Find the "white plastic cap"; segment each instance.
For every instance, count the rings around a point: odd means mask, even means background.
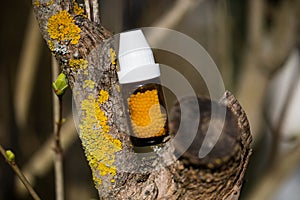
[[[120,71],[118,71],[119,82],[122,84],[127,83],[131,83],[150,79],[155,78],[160,76],[159,64],[155,63],[152,51],[142,31],[141,30],[132,31],[123,33],[120,34],[119,50],[118,57],[120,67]]]

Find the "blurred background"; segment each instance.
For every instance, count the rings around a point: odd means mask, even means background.
[[[300,0],[294,0],[163,0],[100,0],[102,24],[114,33],[136,28],[150,26],[166,27],[182,32],[199,42],[208,52],[217,65],[222,75],[226,89],[232,91],[245,110],[249,118],[254,141],[253,152],[244,182],[241,199],[272,199],[277,200],[284,199],[293,200],[299,199],[300,171],[300,49],[299,41],[300,12]],[[55,199],[53,164],[53,145],[52,141],[53,127],[53,99],[51,85],[52,80],[51,69],[51,54],[41,36],[31,8],[31,1],[2,1],[1,23],[0,76],[0,144],[7,149],[12,149],[16,155],[16,160],[42,199]],[[91,174],[72,119],[72,101],[71,94],[69,90],[64,97],[64,116],[67,120],[62,129],[62,139],[64,151],[64,164],[66,199],[97,199],[98,195],[92,181]],[[4,159],[0,158],[0,199],[31,199]],[[182,71],[199,95],[205,95],[206,91],[198,77],[194,77],[192,71],[184,67],[184,61],[176,59],[171,62],[167,55],[155,51],[157,62],[164,62]]]

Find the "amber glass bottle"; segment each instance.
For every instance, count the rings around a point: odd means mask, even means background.
[[[121,86],[121,90],[125,106],[127,118],[132,144],[138,147],[149,146],[162,143],[164,138],[168,135],[167,120],[167,114],[163,91],[160,81],[160,74],[159,65],[155,63],[152,51],[147,42],[141,30],[133,31],[120,34],[120,40],[118,58],[120,69],[118,72],[119,81]]]

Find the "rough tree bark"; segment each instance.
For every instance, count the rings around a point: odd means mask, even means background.
[[[225,148],[234,146],[236,151],[224,160],[216,161],[217,157],[209,154],[207,160],[202,162],[198,165],[192,162],[188,153],[178,161],[173,154],[174,148],[171,142],[166,142],[165,147],[158,148],[151,157],[141,159],[133,152],[127,131],[125,116],[123,110],[116,70],[110,49],[114,47],[110,41],[112,36],[110,32],[100,25],[88,19],[83,10],[72,0],[32,0],[35,13],[41,32],[51,51],[55,56],[63,72],[67,75],[77,109],[79,134],[87,159],[92,171],[95,185],[99,193],[100,199],[238,199],[245,172],[251,152],[251,135],[246,115],[234,96],[227,91],[219,102],[212,102],[205,100],[208,104],[213,103],[226,107],[227,111],[231,116],[232,129],[227,130],[230,134],[224,133],[223,140],[217,144]],[[176,124],[176,113],[172,121]],[[226,137],[231,137],[236,136],[226,141]],[[204,123],[199,126],[204,127]]]

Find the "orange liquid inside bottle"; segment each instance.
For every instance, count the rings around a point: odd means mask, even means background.
[[[131,140],[134,146],[146,146],[158,144],[162,143],[164,138],[168,134],[166,105],[165,105],[163,92],[161,86],[157,83],[146,83],[153,81],[159,81],[159,79],[157,78],[150,81],[147,81],[143,83],[127,84],[122,86],[123,95],[126,97],[127,116],[129,127],[131,134]]]

